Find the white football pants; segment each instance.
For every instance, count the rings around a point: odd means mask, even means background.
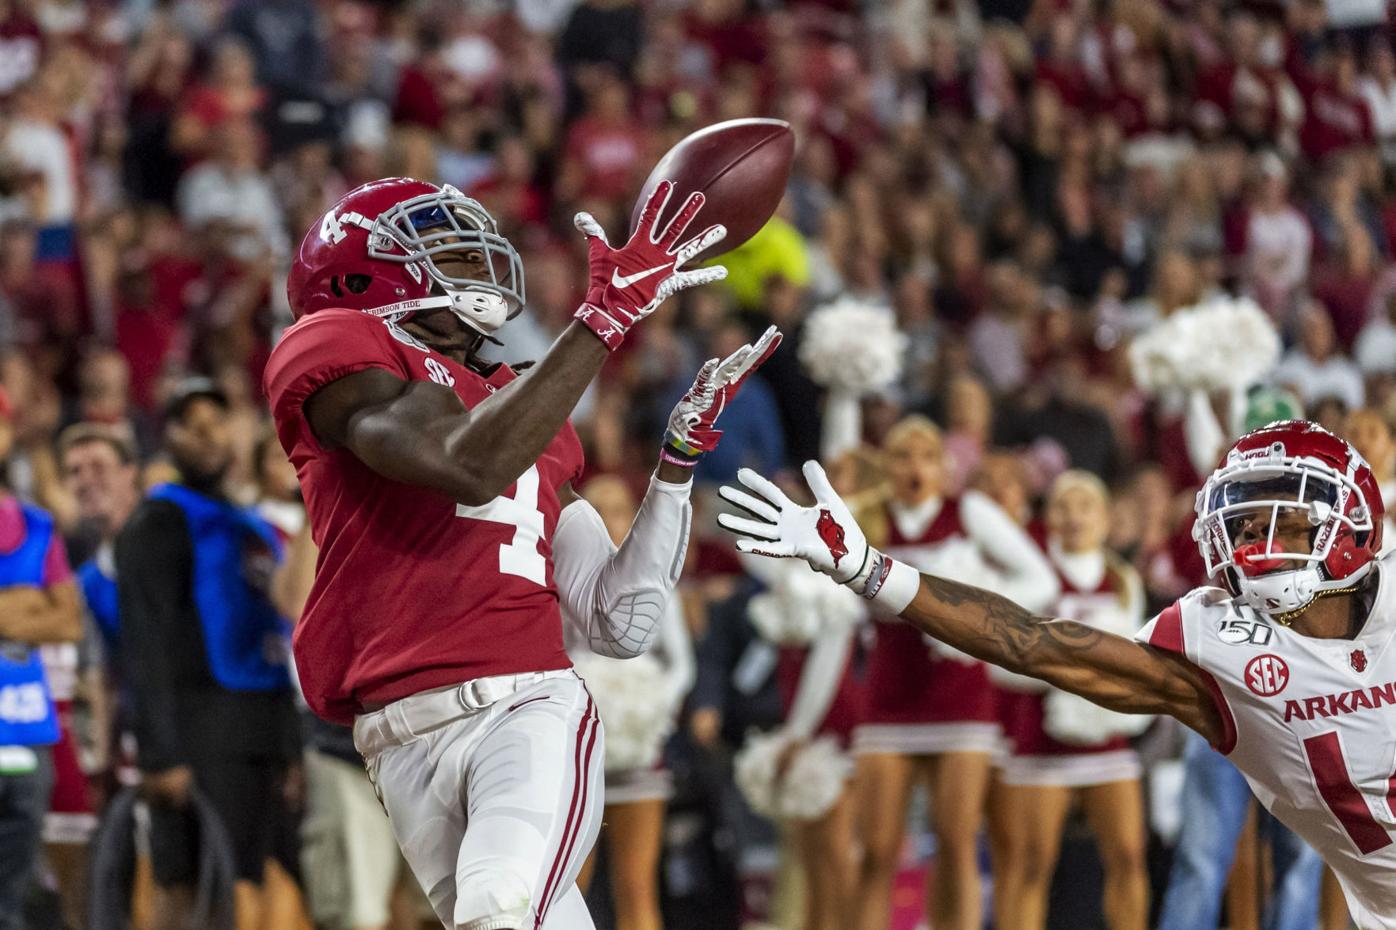
[[[493,677],[414,695],[357,718],[353,735],[406,860],[447,930],[594,930],[575,879],[599,832],[603,806],[604,737],[597,709],[581,680],[570,670]]]

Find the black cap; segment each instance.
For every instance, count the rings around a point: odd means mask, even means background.
[[[229,408],[229,401],[227,395],[212,379],[200,376],[183,378],[174,388],[166,400],[164,408],[164,416],[166,421],[182,419],[187,408],[194,399],[204,398],[213,401],[225,410]]]

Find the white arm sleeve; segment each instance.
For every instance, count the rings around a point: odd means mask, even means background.
[[[831,389],[826,398],[822,428],[820,456],[823,461],[830,464],[845,452],[858,446],[861,440],[861,401],[857,394],[845,390]]]
[[[611,542],[598,512],[586,501],[575,501],[561,511],[552,541],[554,572],[565,620],[573,626],[594,653],[615,658],[631,658],[647,651],[658,633],[661,618],[682,568],[690,524],[689,483],[673,484],[654,477],[626,538],[618,549]]]
[[[827,715],[842,678],[855,633],[855,627],[847,625],[826,633],[815,640],[803,666],[790,712],[783,729],[798,739],[809,740]]]
[[[1185,440],[1190,463],[1197,473],[1204,476],[1210,473],[1222,453],[1226,439],[1223,427],[1216,416],[1207,393],[1201,390],[1189,391],[1183,424]]]
[[[998,576],[995,587],[996,592],[1030,611],[1038,612],[1048,609],[1060,595],[1060,584],[1056,574],[1044,554],[1025,532],[995,503],[981,492],[965,491],[960,500],[962,524],[966,533],[993,565]]]

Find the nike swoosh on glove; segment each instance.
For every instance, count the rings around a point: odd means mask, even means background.
[[[775,326],[770,326],[755,343],[745,345],[724,359],[711,359],[702,366],[692,386],[672,411],[667,425],[664,448],[661,454],[665,460],[686,467],[694,466],[701,456],[715,448],[722,434],[715,426],[716,420],[750,375],[771,356],[780,344],[782,336]]]
[[[727,270],[719,265],[685,272],[682,266],[726,236],[726,229],[719,223],[680,244],[679,240],[705,201],[698,191],[690,195],[672,221],[661,230],[655,227],[673,191],[673,183],[666,180],[658,185],[647,202],[633,234],[622,248],[611,247],[601,226],[589,213],[581,212],[575,215],[574,224],[588,239],[589,286],[585,298],[573,317],[588,327],[611,351],[616,349],[634,324],[651,313],[668,297],[684,289],[725,279]]]

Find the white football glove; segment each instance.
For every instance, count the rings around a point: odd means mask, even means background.
[[[720,526],[743,537],[737,541],[738,551],[768,556],[804,559],[815,569],[857,589],[871,573],[873,551],[844,502],[833,489],[822,467],[816,461],[807,461],[801,470],[816,500],[815,506],[804,507],[793,502],[774,484],[749,468],[740,469],[737,478],[753,494],[732,486],[721,486],[719,493],[723,499],[747,512],[750,518],[724,513],[717,517]]]

